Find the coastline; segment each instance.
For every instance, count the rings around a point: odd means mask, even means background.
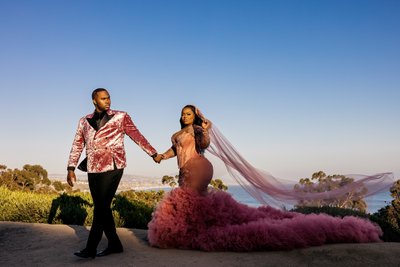
[[[163,185],[160,178],[143,177],[135,175],[124,175],[122,178],[117,191],[118,192],[130,190],[146,190],[157,189],[155,190],[166,188],[170,188],[169,186]],[[76,174],[77,180],[74,185],[73,189],[78,189],[83,192],[89,192],[89,187],[87,178],[87,174],[81,174],[77,175]],[[53,181],[60,181],[64,183],[66,182],[66,176],[59,174],[50,174],[49,179]]]
[[[163,190],[167,191],[172,190],[170,186],[162,184],[161,178],[144,177],[136,175],[130,175],[128,174],[123,176],[116,193],[123,191],[134,190],[140,191],[145,190]],[[392,198],[389,191],[385,191],[372,196],[364,198],[368,205],[367,212],[371,214],[388,205],[389,205]],[[238,184],[227,184],[228,188],[227,192],[231,194],[237,201],[247,205],[256,207],[261,205],[254,199]],[[77,181],[73,189],[78,189],[83,192],[89,192],[89,187],[86,174],[81,175],[77,175]],[[65,178],[63,175],[53,174],[54,175],[49,175],[50,179],[65,182]],[[291,206],[287,206],[288,210],[292,208]]]
[[[124,191],[133,190],[140,191],[144,190],[145,191],[152,190],[156,191],[161,190],[167,191],[171,190],[171,187],[156,182],[152,183],[144,182],[131,182],[121,181],[121,182],[118,188],[117,193]],[[377,212],[379,209],[389,205],[392,199],[389,192],[383,192],[374,196],[366,197],[365,200],[368,206],[367,212],[371,214]],[[228,192],[239,202],[251,206],[255,207],[262,206],[254,199],[239,185],[228,185]],[[74,187],[74,188],[78,189],[83,192],[89,192],[89,187],[87,181],[78,180]],[[286,206],[287,209],[291,209],[293,206]]]

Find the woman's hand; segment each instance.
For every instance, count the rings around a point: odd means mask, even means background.
[[[160,163],[163,158],[164,158],[162,154],[156,154],[158,155],[153,158],[153,159],[156,163]]]
[[[207,129],[211,128],[211,122],[207,120],[205,120],[201,123],[203,124],[201,125],[203,129],[209,130]]]

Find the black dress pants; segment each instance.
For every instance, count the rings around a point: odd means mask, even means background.
[[[96,251],[98,245],[102,238],[103,231],[108,240],[108,247],[113,248],[122,248],[122,245],[117,234],[111,207],[111,203],[115,194],[123,174],[123,169],[115,169],[115,170],[102,173],[89,173],[88,176],[89,186],[94,205],[94,212],[93,221],[86,247],[87,250],[92,251]]]

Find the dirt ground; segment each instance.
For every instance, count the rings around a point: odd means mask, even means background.
[[[393,266],[400,267],[400,243],[335,244],[288,251],[268,251],[239,253],[235,252],[208,252],[189,250],[167,249],[160,249],[149,246],[146,240],[147,233],[145,230],[118,228],[118,233],[124,245],[124,252],[120,254],[114,254],[104,257],[92,259],[82,259],[74,256],[73,252],[82,249],[85,245],[88,234],[88,228],[82,226],[38,224],[9,222],[0,222],[0,266],[118,266],[153,267],[162,266],[169,267],[188,266],[192,267],[201,266],[211,267],[216,266],[243,266],[247,267],[256,266],[277,266],[281,267],[290,266],[321,266],[325,267],[360,266],[365,267],[369,266],[380,267]],[[106,247],[106,240],[102,239],[99,249]]]

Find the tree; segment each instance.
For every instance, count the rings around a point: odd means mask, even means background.
[[[211,180],[210,185],[214,188],[219,189],[217,190],[227,191],[228,187],[224,184],[222,180],[217,178],[217,179],[214,180],[214,179]]]
[[[177,174],[175,177],[166,175],[165,174],[162,178],[162,184],[166,184],[173,188],[178,184],[177,179],[178,181],[179,177]],[[226,191],[228,188],[223,182],[221,179],[212,179],[210,182],[210,186],[216,189]]]
[[[166,184],[173,188],[177,185],[177,182],[174,180],[179,178],[178,177],[177,174],[175,177],[166,175],[165,174],[162,178],[162,184]]]
[[[35,187],[35,183],[34,179],[30,176],[28,171],[15,169],[13,172],[13,179],[14,181],[21,190],[28,191],[33,191]]]
[[[25,164],[21,170],[17,169],[12,170],[7,168],[5,165],[0,165],[0,185],[6,187],[11,190],[37,191],[44,192],[65,191],[72,191],[72,188],[67,184],[62,184],[61,182],[55,186],[51,186],[51,182],[48,176],[47,170],[45,170],[42,166],[38,165],[33,165]]]
[[[313,173],[312,178],[303,178],[299,180],[299,183],[294,186],[294,189],[299,192],[311,193],[331,191],[332,190],[340,188],[354,182],[354,179],[347,177],[343,175],[331,175],[327,176],[323,171]],[[367,208],[367,204],[363,198],[367,192],[367,188],[363,187],[356,190],[349,192],[338,198],[332,199],[300,200],[296,205],[296,207],[313,206],[319,207],[326,206],[333,207],[346,208],[360,211],[365,212]]]
[[[16,185],[13,178],[12,171],[13,170],[7,169],[8,168],[4,165],[0,165],[0,185],[3,186],[4,186],[12,190],[16,189]]]
[[[53,186],[56,191],[63,191],[64,189],[64,188],[63,184],[59,181],[54,181],[53,184]]]
[[[400,180],[397,180],[390,189],[391,195],[394,198],[391,202],[391,206],[388,207],[388,220],[396,229],[400,230]]]
[[[398,181],[395,181],[390,189],[391,197],[393,197],[393,200],[391,201],[391,205],[387,205],[386,207],[382,208],[375,213],[374,215],[375,215],[380,218],[387,222],[394,228],[400,231],[400,180],[396,180]]]
[[[1,165],[0,163],[0,173],[3,173],[7,168],[7,166],[5,165]]]
[[[42,166],[38,165],[31,165],[27,164],[23,166],[23,170],[24,170],[28,171],[35,180],[35,184],[43,184],[50,185],[51,183],[51,182],[48,178],[48,174],[47,172]]]

